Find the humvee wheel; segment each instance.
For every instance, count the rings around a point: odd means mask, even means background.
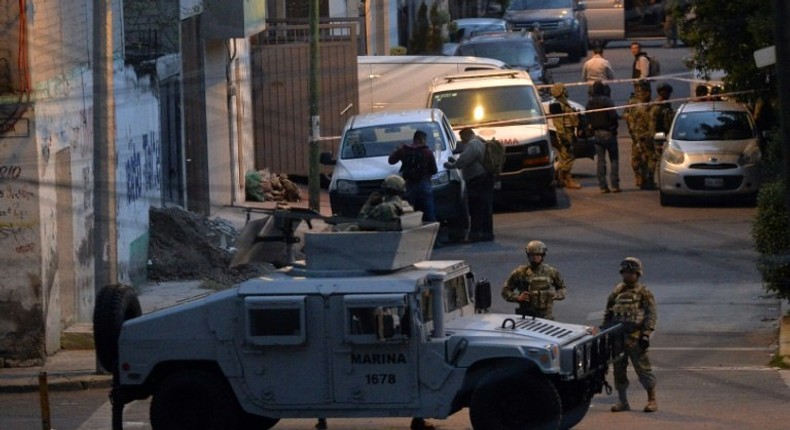
[[[132,287],[118,284],[104,286],[97,294],[93,317],[94,341],[97,358],[103,368],[113,373],[117,372],[118,362],[118,340],[123,323],[142,314],[141,307],[136,293]]]
[[[232,390],[226,381],[217,374],[203,370],[189,369],[177,372],[168,376],[162,383],[155,392],[150,405],[150,416],[152,428],[156,430],[189,430],[193,429],[216,430],[239,430],[243,413]]]
[[[490,372],[472,394],[470,406],[470,419],[474,429],[483,430],[555,430],[559,428],[562,414],[561,403],[557,390],[549,380],[537,371],[519,366],[507,366]]]
[[[561,396],[562,402],[562,418],[560,428],[562,430],[571,429],[582,420],[589,410],[592,400],[592,396],[586,395],[570,396]]]

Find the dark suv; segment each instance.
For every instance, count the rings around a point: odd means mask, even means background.
[[[528,72],[533,82],[540,84],[553,84],[553,79],[547,69],[551,67],[555,67],[559,64],[557,58],[546,59],[543,47],[536,43],[529,32],[502,32],[474,36],[461,42],[457,48],[455,56],[470,56],[492,58],[506,63],[508,67]]]
[[[503,18],[511,23],[515,30],[532,30],[537,23],[543,33],[545,52],[566,52],[570,62],[578,62],[587,55],[588,43],[587,23],[584,11],[586,7],[583,2],[576,0],[512,0],[505,12]]]

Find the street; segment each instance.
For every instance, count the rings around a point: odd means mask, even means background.
[[[608,411],[616,396],[603,394],[594,397],[590,412],[576,429],[626,428],[655,429],[785,429],[790,421],[790,370],[781,371],[769,365],[776,342],[780,302],[762,289],[750,232],[756,208],[723,203],[682,207],[661,207],[658,192],[637,190],[630,166],[630,142],[621,122],[620,153],[621,194],[598,194],[594,160],[577,160],[573,173],[583,186],[582,190],[559,190],[559,206],[549,209],[527,205],[508,206],[494,215],[496,241],[447,247],[434,250],[433,260],[463,259],[470,262],[478,278],[489,278],[495,291],[493,312],[512,313],[515,306],[499,298],[498,290],[512,269],[527,262],[523,247],[531,239],[543,240],[548,246],[547,263],[559,269],[568,287],[567,299],[555,304],[554,313],[557,320],[598,326],[607,296],[619,279],[618,264],[626,255],[641,258],[645,272],[642,280],[654,293],[658,303],[658,327],[651,342],[651,356],[658,381],[658,413],[641,413],[646,396],[632,371],[629,397],[633,411],[615,414]],[[50,393],[53,429],[62,430],[110,429],[110,409],[106,389]],[[0,394],[0,429],[23,430],[41,427],[37,394]],[[329,429],[408,429],[409,418],[366,419],[329,420]],[[690,54],[686,48],[662,49],[658,40],[645,43],[645,51],[660,58],[664,74],[687,72],[680,59]],[[618,42],[605,49],[604,56],[612,62],[618,77],[629,78],[632,58],[626,43]],[[150,429],[147,400],[126,406],[124,429]],[[466,409],[445,420],[430,420],[440,429],[471,429]],[[552,71],[556,82],[578,82],[581,64],[565,64]],[[313,429],[314,419],[283,419],[274,429]],[[630,83],[612,85],[614,105],[622,105],[630,91]],[[687,81],[669,80],[675,89],[673,98],[688,97],[690,85]],[[586,104],[586,87],[569,87],[570,99]]]

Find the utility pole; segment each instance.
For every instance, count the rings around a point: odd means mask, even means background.
[[[117,283],[117,241],[115,176],[116,172],[115,157],[115,114],[113,83],[112,0],[93,0],[93,132],[94,230],[93,234],[95,291],[106,285]]]
[[[320,146],[320,120],[318,102],[318,96],[320,91],[318,77],[320,72],[319,53],[319,0],[310,1],[309,18],[310,41],[309,46],[309,89],[310,123],[309,160],[309,175],[308,179],[309,203],[309,208],[320,213],[320,173],[319,168]]]

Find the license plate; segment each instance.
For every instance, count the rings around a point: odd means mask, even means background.
[[[495,181],[494,185],[494,189],[496,190],[500,190],[502,187],[501,181]]]
[[[722,178],[705,178],[704,180],[704,184],[706,188],[722,188],[724,185],[724,179]]]

